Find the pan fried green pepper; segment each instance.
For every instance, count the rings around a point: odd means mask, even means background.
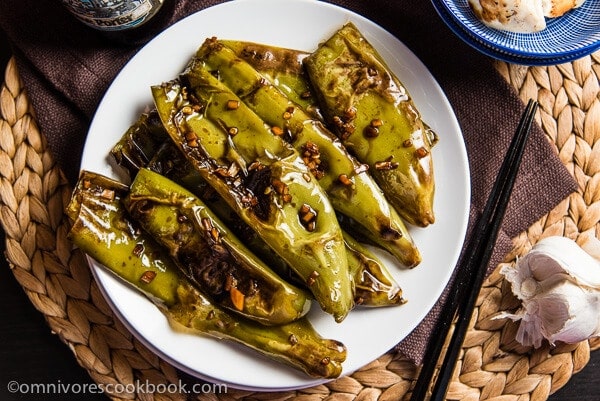
[[[154,155],[156,150],[169,138],[155,109],[148,112],[142,113],[134,124],[125,132],[117,143],[111,149],[110,154],[115,160],[117,164],[127,169],[132,177],[138,169],[146,165]]]
[[[196,85],[193,90],[174,81],[152,88],[156,107],[167,132],[192,165],[200,174],[240,216],[250,226],[285,260],[289,263],[309,287],[322,309],[333,316],[340,323],[353,307],[353,290],[341,231],[331,204],[306,167],[297,152],[282,140],[271,134],[267,125],[253,113],[228,89],[213,77],[201,85]]]
[[[164,249],[151,238],[143,234],[129,221],[124,208],[120,206],[122,195],[128,190],[127,186],[95,173],[84,171],[81,174],[66,211],[73,224],[67,237],[85,253],[134,285],[152,299],[159,299],[169,306],[176,302],[175,291],[179,280],[177,270]]]
[[[148,165],[149,169],[176,181],[199,197],[221,220],[248,248],[282,277],[292,283],[305,288],[305,284],[282,258],[278,256],[269,246],[222,201],[220,197],[199,175],[185,160],[183,155],[173,146],[162,146]],[[343,235],[350,274],[354,278],[355,292],[355,304],[365,306],[379,306],[400,305],[404,303],[401,289],[382,262],[368,249],[347,233],[343,231]]]
[[[124,201],[126,207],[134,219],[159,243],[168,249],[172,258],[188,278],[221,306],[266,325],[276,325],[290,322],[304,316],[310,308],[310,301],[304,292],[284,281],[257,257],[237,238],[233,235],[203,202],[188,191],[167,178],[142,167],[136,176]]]
[[[407,302],[402,295],[402,291],[400,287],[381,260],[367,248],[344,231],[344,237],[347,249],[350,271],[354,278],[355,288],[355,301],[357,305],[368,307],[376,307],[402,305]]]
[[[136,168],[146,167],[176,182],[192,192],[202,200],[235,235],[243,241],[251,251],[275,270],[280,276],[301,287],[306,286],[285,261],[275,254],[271,248],[221,200],[220,196],[209,186],[191,166],[170,140],[157,148],[145,149],[142,145],[149,142],[145,135],[150,135],[153,139],[161,136],[156,134],[157,128],[163,127],[161,122],[155,119],[149,120],[146,114],[142,115],[126,133],[128,147],[114,147],[112,154],[127,151],[127,156],[118,158],[117,162],[121,164],[120,160],[140,160]],[[343,232],[350,273],[354,280],[355,304],[369,307],[376,306],[400,305],[404,303],[401,290],[383,263],[371,252],[347,233]],[[130,172],[134,178],[138,170],[136,169]],[[162,136],[167,139],[167,133],[163,132]],[[147,132],[150,128],[154,132]],[[153,121],[148,126],[148,121]],[[142,155],[136,154],[143,151]],[[119,144],[124,142],[123,138]]]
[[[422,120],[419,112],[405,88],[387,66],[376,50],[368,42],[352,23],[347,23],[303,61],[326,120],[347,148],[353,152],[359,160],[369,165],[370,171],[392,204],[407,222],[420,226],[426,226],[434,222],[433,200],[434,196],[434,177],[431,147],[436,140],[435,135]]]
[[[243,222],[208,184],[202,179],[197,171],[191,167],[183,155],[170,140],[155,149],[146,151],[140,156],[135,154],[143,149],[135,143],[139,140],[143,144],[148,141],[142,136],[151,134],[144,131],[150,128],[138,123],[147,121],[144,114],[133,125],[137,129],[130,128],[127,132],[127,156],[116,160],[120,164],[119,160],[146,160],[155,153],[149,162],[139,163],[138,168],[145,167],[174,181],[199,197],[218,217],[250,250],[287,281],[303,288],[305,284],[283,259],[278,256],[248,225]],[[355,285],[355,304],[365,306],[378,306],[399,305],[403,303],[400,288],[382,262],[371,252],[347,233],[343,232],[347,253],[349,269]],[[136,176],[138,169],[131,171],[132,176]],[[116,153],[123,152],[124,148],[118,148]],[[163,131],[163,136],[167,138],[167,133]],[[162,122],[157,122],[162,128]]]
[[[200,334],[208,335],[221,339],[232,340],[254,349],[270,358],[298,368],[310,376],[318,378],[336,378],[342,373],[342,364],[345,360],[347,352],[345,347],[341,342],[331,339],[324,339],[315,330],[306,318],[301,319],[284,325],[272,326],[263,326],[241,318],[237,318],[223,310],[215,307],[191,286],[184,283],[178,287],[178,303],[168,309],[165,313],[174,328],[183,327],[185,331],[191,330]]]
[[[175,330],[185,329],[197,334],[236,342],[253,349],[266,356],[296,368],[314,377],[325,378],[336,378],[341,374],[342,364],[346,358],[346,348],[341,342],[321,337],[306,318],[278,326],[266,326],[230,313],[216,306],[184,277],[157,244],[145,234],[127,214],[121,201],[128,191],[127,186],[108,178],[87,171],[83,171],[66,211],[73,222],[69,237],[80,249],[95,258],[127,283],[147,296],[162,312]],[[133,250],[122,246],[121,239],[128,245],[133,244]],[[151,261],[151,265],[144,265],[141,261]]]
[[[318,121],[312,118],[277,88],[269,83],[262,75],[249,64],[236,56],[234,52],[212,37],[206,40],[196,53],[196,59],[189,65],[187,73],[192,87],[206,78],[209,72],[219,77],[222,82],[229,87],[257,114],[270,125],[278,128],[281,134],[303,155],[303,159],[318,180],[319,184],[326,191],[333,206],[339,212],[349,216],[367,230],[375,243],[392,253],[404,265],[414,268],[421,260],[421,256],[406,227],[394,208],[390,206],[384,195],[368,173],[366,166],[359,164],[346,150],[339,140]]]
[[[231,40],[218,40],[225,46],[233,51],[237,57],[241,58],[253,67],[271,83],[279,89],[293,102],[301,107],[314,118],[322,120],[317,100],[314,95],[304,68],[302,60],[311,53],[303,51],[250,42]]]

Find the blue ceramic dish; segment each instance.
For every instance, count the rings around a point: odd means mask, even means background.
[[[569,12],[562,17],[547,19],[547,28],[537,33],[517,33],[498,30],[488,27],[476,18],[470,7],[467,0],[431,0],[440,16],[454,33],[474,48],[492,57],[510,62],[528,65],[547,65],[564,63],[580,58],[600,49],[600,0],[586,0],[582,6]]]

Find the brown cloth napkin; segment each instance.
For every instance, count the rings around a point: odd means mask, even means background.
[[[169,0],[150,25],[126,39],[107,35],[82,25],[61,7],[58,0],[1,0],[0,5],[0,25],[11,41],[20,72],[40,126],[57,161],[72,183],[78,176],[80,155],[90,121],[98,104],[115,75],[140,47],[155,34],[185,16],[220,2],[208,0]],[[482,209],[524,106],[514,91],[494,69],[490,59],[475,51],[455,37],[438,16],[429,1],[387,0],[337,0],[331,2],[357,12],[382,26],[402,41],[421,59],[438,81],[448,97],[462,128],[470,161],[472,192],[471,225]],[[536,126],[532,133],[490,266],[494,267],[511,248],[511,238],[524,230],[577,188],[575,182],[553,151],[540,128]],[[396,348],[417,363],[422,363],[423,354],[446,293],[423,322]]]

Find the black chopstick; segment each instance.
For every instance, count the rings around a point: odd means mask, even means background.
[[[425,353],[423,365],[418,379],[412,392],[411,401],[425,401],[428,390],[432,389],[430,401],[440,401],[444,400],[470,321],[480,288],[486,275],[486,269],[489,262],[514,184],[538,104],[535,100],[530,100],[523,114],[482,213],[470,236],[458,266],[453,287],[440,315],[440,320],[432,337],[432,341]],[[456,322],[442,364],[432,386],[432,381],[436,366],[446,342],[452,323],[456,318]]]

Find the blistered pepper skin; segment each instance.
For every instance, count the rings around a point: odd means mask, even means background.
[[[116,274],[134,285],[152,299],[159,300],[169,306],[176,302],[176,288],[180,279],[176,267],[170,259],[167,252],[153,239],[141,233],[127,215],[121,201],[128,188],[124,185],[108,178],[88,171],[83,171],[65,211],[73,223],[68,235],[69,239],[81,250]]]
[[[301,319],[284,325],[265,327],[242,319],[237,319],[223,310],[216,308],[203,296],[191,286],[184,283],[178,287],[178,296],[179,302],[168,309],[166,314],[174,328],[185,328],[186,333],[190,331],[240,343],[256,350],[272,359],[288,364],[304,372],[311,377],[332,379],[339,377],[342,372],[342,364],[346,359],[347,351],[345,346],[341,342],[331,339],[324,339],[315,330],[306,318]]]
[[[244,221],[251,227],[307,282],[312,293],[323,310],[332,315],[337,322],[342,321],[353,307],[353,290],[340,228],[334,211],[325,194],[316,183],[296,151],[279,138],[272,135],[268,126],[248,109],[230,90],[208,73],[203,84],[197,84],[191,89],[174,82],[152,87],[155,104],[166,130],[190,163]]]
[[[352,23],[348,23],[318,47],[316,51],[303,60],[316,95],[319,99],[324,117],[344,144],[361,161],[369,165],[370,171],[392,204],[406,221],[417,226],[427,226],[435,221],[433,205],[435,186],[431,148],[437,137],[423,121],[412,99],[405,88],[375,50]]]
[[[255,254],[268,264],[275,272],[288,281],[305,289],[306,285],[283,259],[282,259],[249,227],[223,202],[219,196],[190,166],[174,146],[162,146],[149,164],[147,168],[176,181],[202,199],[206,204],[235,235]],[[405,304],[400,287],[382,261],[372,252],[348,233],[343,230],[343,235],[350,274],[353,278],[355,295],[355,302],[357,306],[376,307],[400,305]]]
[[[159,243],[169,250],[173,259],[185,275],[216,302],[225,308],[266,325],[277,325],[291,322],[305,315],[310,307],[310,300],[304,292],[286,282],[281,278],[249,250],[218,218],[203,202],[191,193],[167,178],[142,167],[137,174],[124,201],[125,206],[136,221]]]
[[[141,113],[137,120],[132,124],[113,147],[110,152],[110,156],[114,159],[116,163],[126,169],[131,176],[134,176],[137,171],[148,163],[158,149],[168,138],[155,109],[147,112]]]
[[[155,135],[147,131],[146,124],[139,125],[139,121],[147,121],[143,114],[127,133],[128,148],[127,157],[122,157],[118,160],[150,160],[137,167],[145,167],[174,181],[199,197],[218,218],[256,255],[277,273],[287,281],[302,288],[307,286],[283,259],[272,250],[247,224],[243,222],[208,184],[202,178],[170,140],[154,148],[151,152],[145,151],[143,146],[137,146],[138,141],[142,145],[148,142],[144,135]],[[356,304],[365,307],[377,307],[403,304],[402,291],[384,264],[368,249],[346,232],[343,233],[350,274],[353,278]],[[131,171],[134,178],[138,169]],[[136,155],[141,151],[145,152],[141,155]],[[162,135],[167,138],[167,132]]]
[[[303,66],[303,59],[308,56],[309,52],[293,49],[279,47],[257,43],[232,40],[221,40],[217,41],[234,52],[236,56],[248,63],[272,84],[280,90],[294,103],[298,105],[303,109],[313,118],[323,120],[318,104]]]
[[[348,253],[350,271],[354,278],[355,290],[355,302],[357,306],[370,307],[382,307],[404,305],[406,302],[401,288],[383,262],[372,252],[366,247],[344,231],[344,237]]]
[[[404,223],[395,209],[389,204],[381,190],[367,171],[367,166],[360,163],[350,155],[339,139],[324,126],[320,120],[314,119],[284,93],[262,76],[258,71],[215,38],[206,40],[196,53],[196,58],[188,68],[200,74],[202,70],[208,70],[230,88],[258,115],[270,125],[280,128],[281,134],[302,155],[305,162],[318,180],[319,185],[325,190],[335,210],[350,217],[364,228],[371,240],[394,255],[404,266],[413,267],[420,263],[421,255]]]
[[[129,218],[121,201],[128,191],[126,186],[109,178],[83,170],[66,210],[67,214],[73,223],[68,235],[82,250],[102,263],[125,282],[148,297],[162,311],[175,331],[185,329],[199,335],[238,343],[255,350],[271,359],[284,363],[313,377],[330,379],[338,377],[342,371],[342,364],[346,358],[346,347],[336,340],[322,338],[305,318],[278,326],[266,326],[231,313],[215,305],[183,276],[160,247],[148,246],[155,243]],[[154,261],[153,266],[160,266],[156,272],[145,265],[140,265],[138,260],[149,259]],[[114,247],[121,239],[125,239],[126,248]],[[135,244],[133,255],[128,250],[130,244]],[[140,280],[139,273],[145,274],[144,279]],[[156,275],[145,273],[152,270]]]

